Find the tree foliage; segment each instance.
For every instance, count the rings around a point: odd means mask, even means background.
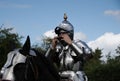
[[[45,50],[43,45],[35,44],[31,46],[33,47],[31,48],[34,48],[41,53],[44,54],[46,53],[46,48]]]
[[[93,53],[93,58],[86,62],[85,67],[84,65],[84,70],[86,73],[89,79],[93,79],[91,81],[95,78],[96,73],[95,69],[96,69],[100,66],[101,62],[100,60],[102,52],[101,51],[98,47]]]
[[[85,69],[85,71],[89,79],[89,81],[120,81],[120,74],[119,76],[120,66],[120,46],[118,46],[117,50],[116,48],[116,53],[118,53],[119,55],[114,58],[108,58],[107,62],[105,63],[104,63],[99,60],[101,53],[102,55],[101,50],[97,49],[95,50],[94,54],[94,58],[86,64]],[[108,53],[108,57],[111,57],[109,55]]]
[[[44,37],[42,40],[43,42],[42,46],[46,51],[48,49],[52,41],[52,39],[48,37]]]
[[[2,28],[1,26],[0,31],[0,69],[1,67],[6,60],[6,59],[8,52],[9,52],[14,49],[17,48],[21,47],[20,38],[21,40],[22,36],[20,36],[16,33],[14,33],[12,32],[13,28]]]

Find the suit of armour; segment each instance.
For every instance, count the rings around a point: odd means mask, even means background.
[[[92,57],[92,51],[90,47],[84,42],[81,40],[73,40],[74,33],[74,29],[72,24],[68,21],[67,22],[67,17],[64,17],[64,21],[61,22],[63,23],[61,23],[55,28],[55,32],[58,36],[57,40],[59,40],[56,43],[54,50],[52,44],[46,53],[46,56],[49,60],[53,62],[53,63],[57,68],[61,77],[66,77],[64,76],[70,77],[68,78],[74,81],[85,81],[85,76],[86,78],[84,71],[83,72],[83,68],[85,61],[86,61]],[[60,38],[63,36],[60,34],[67,34],[72,42],[72,43],[69,44],[64,41],[64,38]]]

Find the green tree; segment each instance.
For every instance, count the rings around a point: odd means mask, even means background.
[[[46,50],[48,49],[52,41],[52,39],[48,37],[45,37],[42,39],[43,43],[41,46]]]
[[[1,27],[0,30],[0,69],[2,67],[6,60],[8,52],[9,52],[14,49],[17,48],[21,47],[22,42],[21,44],[20,42],[21,38],[22,38],[24,37],[20,36],[16,33],[14,33],[12,32],[13,28],[5,28]]]
[[[120,62],[120,46],[119,44],[116,50],[115,48],[117,55],[118,53],[118,56],[114,58],[119,62]]]
[[[108,61],[104,63],[99,60],[101,53],[102,55],[101,50],[97,49],[95,50],[93,59],[90,59],[92,60],[88,62],[86,68],[85,66],[86,72],[87,76],[88,74],[89,81],[120,81],[120,77],[119,73],[120,69],[120,46],[118,46],[117,50],[116,48],[116,53],[118,53],[118,56],[114,58],[111,58],[110,53],[108,53],[107,60]]]
[[[89,80],[90,81],[94,81],[96,73],[96,71],[95,70],[100,66],[101,62],[100,57],[101,59],[101,53],[102,55],[101,49],[98,48],[94,50],[96,51],[93,52],[93,58],[88,61],[85,63],[85,67],[84,68]]]
[[[46,48],[45,50],[43,45],[44,44],[40,45],[38,43],[33,45],[32,44],[32,48],[34,48],[38,51],[43,54],[45,54],[46,50]]]

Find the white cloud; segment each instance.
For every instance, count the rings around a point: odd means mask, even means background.
[[[74,37],[75,40],[81,39],[79,40],[85,40],[87,38],[85,34],[81,32],[75,32]]]
[[[120,10],[107,10],[103,13],[106,15],[115,16],[115,17],[120,19]]]
[[[102,51],[103,55],[102,53],[103,58],[100,59],[107,60],[105,59],[106,55],[109,55],[107,54],[111,52],[111,56],[113,56],[113,57],[118,55],[116,54],[115,50],[120,43],[120,34],[115,34],[111,32],[107,32],[109,33],[106,33],[95,40],[93,41],[91,41],[87,44],[94,50],[97,48],[104,49]]]
[[[54,31],[55,30],[50,30],[46,32],[45,32],[43,36],[51,38],[51,39],[55,37],[56,35]]]
[[[86,39],[86,35],[80,32],[75,32],[74,35],[74,39],[77,40],[79,39],[84,40]],[[54,33],[54,30],[50,30],[44,33],[45,38],[46,37],[53,38],[57,35]]]

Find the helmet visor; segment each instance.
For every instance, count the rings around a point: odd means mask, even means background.
[[[56,27],[55,29],[55,33],[59,35],[59,34],[63,33],[67,33],[69,32],[59,27]]]

